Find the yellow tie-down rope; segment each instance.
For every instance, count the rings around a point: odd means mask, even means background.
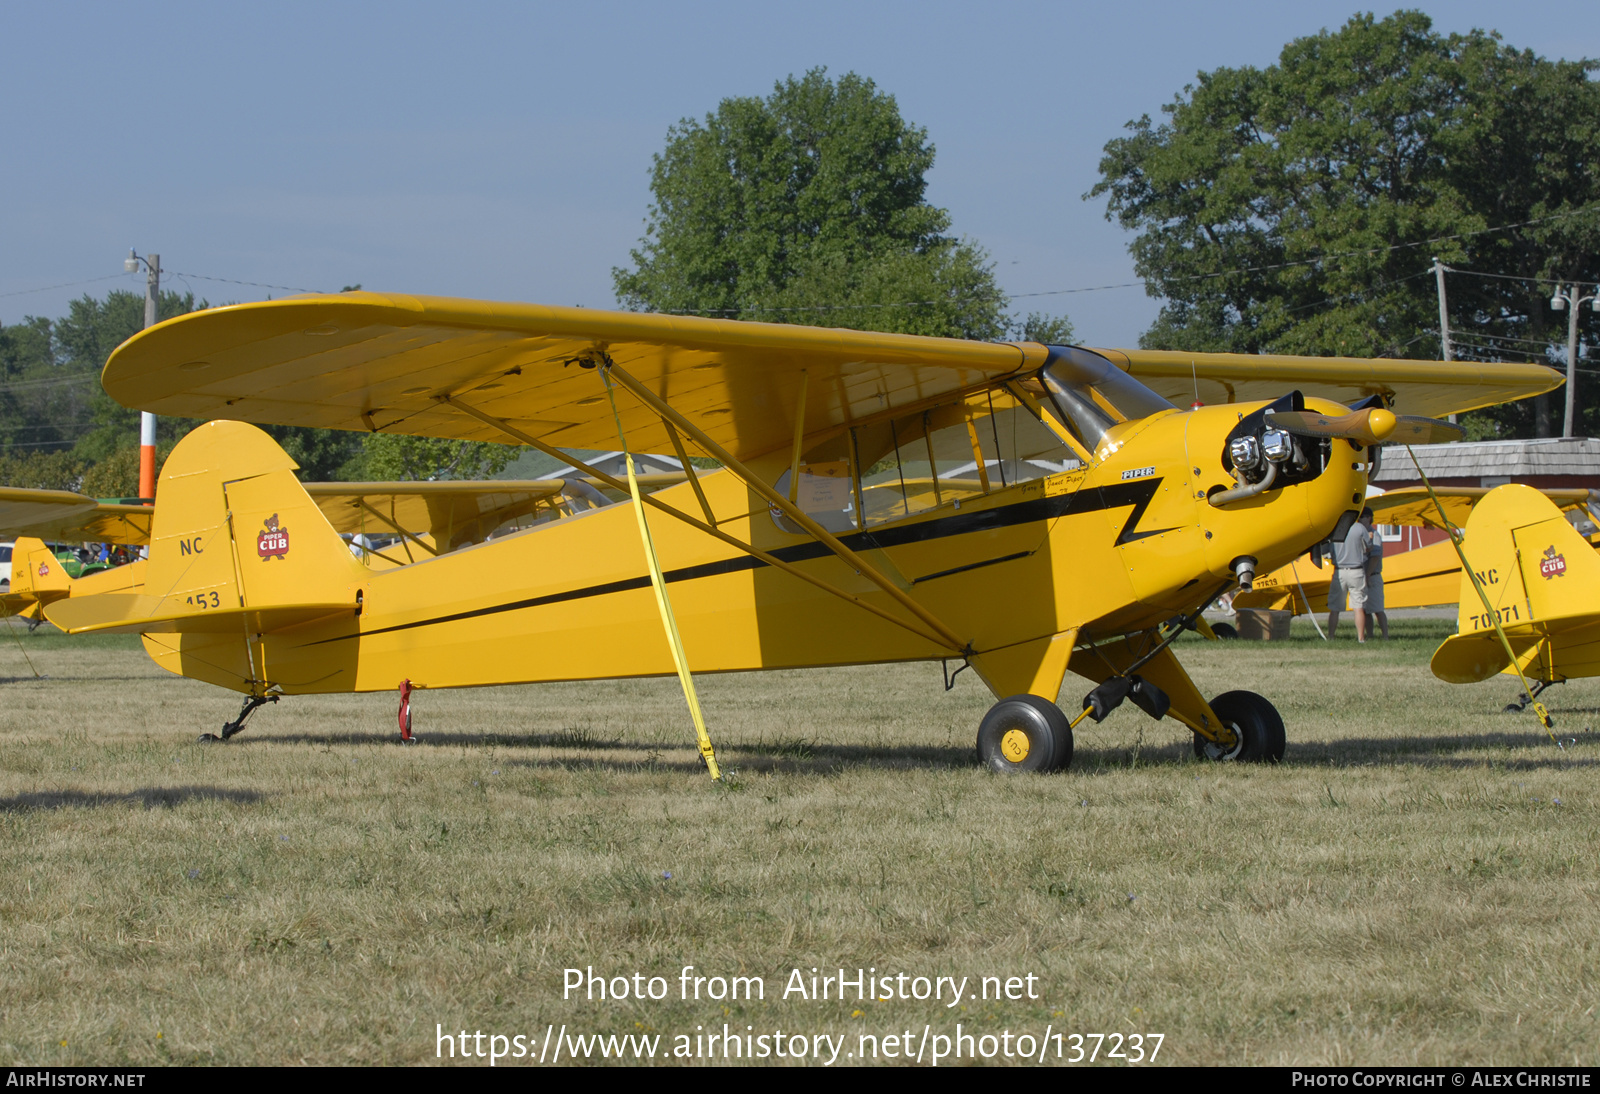
[[[1440,500],[1416,458],[1411,446],[1407,444],[1406,449],[1441,518],[1441,522],[1456,552],[1464,570],[1468,575],[1488,618],[1492,623],[1504,651],[1508,657],[1539,721],[1558,748],[1564,748],[1553,734],[1553,721],[1546,708],[1534,695],[1500,622],[1498,610],[1492,606],[1483,587],[1464,552],[1458,531],[1448,518]]]
[[[705,723],[653,542],[636,477],[634,461],[628,448],[615,401],[613,387],[607,368],[602,364],[597,367],[604,381],[625,459],[633,507],[638,522],[656,599],[685,698],[694,722],[699,750],[713,780],[720,780],[720,771]]]

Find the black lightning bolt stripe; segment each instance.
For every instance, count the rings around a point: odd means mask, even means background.
[[[1133,506],[1126,526],[1116,542],[1118,546],[1151,533],[1134,534],[1135,525],[1153,499],[1162,479],[1153,478],[1134,482],[1081,490],[1069,495],[1046,497],[971,513],[959,513],[915,524],[839,536],[840,541],[853,551],[883,549],[1085,513]],[[362,637],[446,623],[650,587],[648,575],[624,579],[361,632]],[[747,555],[663,572],[664,579],[670,584],[768,567],[767,562]],[[823,543],[812,541],[766,551],[784,562],[797,563],[833,554]],[[913,580],[920,581],[1020,556],[1008,556]],[[352,634],[321,640],[312,645],[358,637]]]

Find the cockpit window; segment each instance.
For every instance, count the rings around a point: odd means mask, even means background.
[[[1142,384],[1103,356],[1078,347],[1049,346],[1049,359],[1039,374],[1050,396],[1045,404],[1088,450],[1099,454],[1110,441],[1110,435],[1117,425],[1176,408],[1169,402]]]

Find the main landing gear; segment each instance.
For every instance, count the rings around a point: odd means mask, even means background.
[[[1060,770],[1070,766],[1073,750],[1073,734],[1066,716],[1054,703],[1029,693],[1003,699],[991,708],[980,724],[977,741],[978,756],[993,772],[1009,774]]]
[[[1237,689],[1218,696],[1210,701],[1211,709],[1233,729],[1237,742],[1230,748],[1225,748],[1199,735],[1194,735],[1194,753],[1198,758],[1223,761],[1278,763],[1282,760],[1286,746],[1286,734],[1283,721],[1276,709],[1266,698],[1252,692]]]
[[[208,733],[199,736],[198,741],[204,743],[225,741],[243,730],[246,721],[253,712],[261,706],[270,703],[276,703],[279,697],[276,693],[262,696],[248,696],[243,702],[239,715],[232,721],[225,724],[220,735]]]
[[[1055,703],[1029,693],[1003,699],[991,708],[980,725],[977,740],[978,759],[993,772],[1007,774],[1047,772],[1069,768],[1074,750],[1073,724]],[[1237,742],[1227,749],[1197,734],[1194,738],[1194,752],[1198,758],[1222,761],[1278,763],[1283,759],[1286,743],[1284,724],[1275,707],[1265,698],[1249,691],[1230,691],[1210,701],[1211,710],[1232,728]],[[1097,723],[1128,698],[1152,717],[1160,720],[1171,706],[1165,692],[1135,675],[1110,677],[1085,697],[1082,717],[1092,717]]]

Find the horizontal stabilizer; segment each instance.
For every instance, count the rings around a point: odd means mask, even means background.
[[[1496,633],[1490,631],[1482,633],[1458,634],[1447,639],[1434,653],[1430,666],[1435,677],[1450,683],[1472,683],[1489,679],[1507,669],[1511,663]]]
[[[69,634],[98,633],[216,633],[258,634],[274,632],[322,619],[355,614],[355,603],[315,603],[287,604],[248,608],[205,608],[182,606],[187,610],[173,611],[172,598],[133,593],[108,593],[63,600],[46,607],[48,621]]]

